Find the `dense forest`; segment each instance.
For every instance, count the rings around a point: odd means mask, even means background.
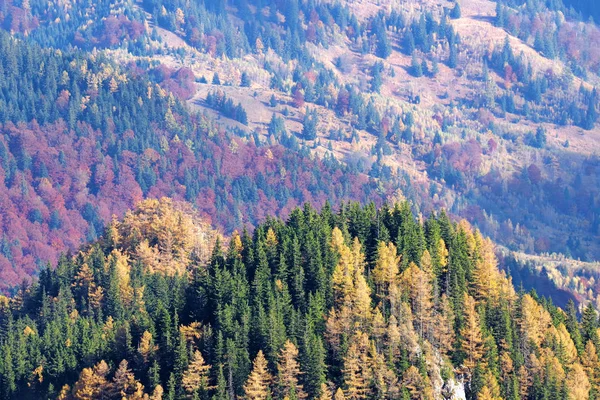
[[[595,399],[599,389],[598,316],[591,305],[584,309],[580,322],[572,301],[564,311],[535,293],[516,292],[506,274],[498,268],[492,243],[464,221],[452,222],[443,211],[416,220],[407,202],[377,209],[374,205],[345,204],[336,211],[327,204],[319,212],[308,205],[294,210],[286,221],[270,218],[253,231],[234,232],[227,243],[185,204],[165,199],[143,201],[120,221],[113,221],[99,240],[82,248],[77,254],[62,256],[55,268],[44,268],[32,285],[23,285],[14,298],[0,298],[0,395],[6,399],[122,399],[306,399],[429,399],[465,395],[467,399]]]
[[[101,132],[104,146],[81,157],[103,154],[103,165],[120,164],[133,152],[137,156],[127,161],[136,181],[132,192],[176,197],[185,189],[183,198],[196,204],[210,203],[211,195],[202,193],[207,183],[218,201],[205,212],[229,230],[243,222],[257,223],[265,213],[242,209],[272,178],[236,179],[241,189],[218,196],[206,175],[212,169],[220,170],[219,161],[198,169],[186,164],[177,181],[160,179],[173,164],[164,160],[165,150],[176,137],[200,159],[213,158],[198,142],[214,139],[213,132],[224,132],[226,147],[232,137],[240,136],[249,146],[281,145],[286,155],[303,158],[323,147],[331,165],[359,184],[356,189],[335,193],[316,172],[303,169],[294,175],[307,182],[306,191],[267,197],[278,204],[266,210],[283,214],[304,201],[319,202],[343,198],[379,201],[380,194],[399,188],[426,213],[441,205],[473,222],[496,241],[514,250],[532,253],[558,252],[584,260],[595,260],[600,253],[595,239],[600,231],[599,165],[597,156],[573,156],[567,141],[552,144],[550,126],[594,130],[599,115],[597,91],[579,79],[594,77],[600,65],[598,26],[585,22],[589,13],[573,2],[498,0],[492,25],[505,31],[506,41],[479,50],[463,39],[454,22],[461,17],[460,3],[436,7],[422,6],[414,10],[392,7],[361,17],[346,2],[322,3],[311,1],[198,1],[82,2],[69,6],[39,1],[0,1],[0,19],[3,29],[24,40],[15,44],[2,32],[3,50],[10,56],[3,60],[1,122],[38,123],[41,129],[63,129],[48,125],[65,121],[69,136],[81,137],[86,125]],[[393,85],[400,68],[389,60],[400,55],[413,60],[406,69],[412,79],[441,79],[444,75],[467,76],[473,94],[462,96],[431,112],[418,109],[421,95],[410,93],[402,106],[385,104],[386,86]],[[276,109],[279,102],[301,113],[302,129],[294,133],[284,124],[269,126],[267,141],[251,120],[255,117],[226,91],[232,87],[254,87],[254,95],[267,89],[274,92],[269,110],[275,119],[294,120],[293,114]],[[172,68],[161,63],[165,57],[186,58],[195,51],[212,59],[234,63],[253,57],[258,63],[228,76],[209,70],[211,79],[198,78],[190,67]],[[113,214],[120,215],[134,204],[107,207],[92,197],[86,215],[70,236],[93,239]],[[19,268],[13,260],[24,250],[30,271],[58,255],[39,257],[27,243],[39,241],[35,232],[19,236],[19,243],[2,237],[0,264]],[[200,85],[210,85],[214,85],[200,104],[244,125],[242,130],[225,129],[206,118],[198,118],[184,105]],[[9,184],[14,182],[15,165],[27,166],[27,157],[21,163],[18,144],[6,134],[0,155]],[[561,70],[542,67],[528,54],[515,49],[510,35],[528,44],[548,60],[565,63]],[[400,153],[421,165],[429,181],[423,184],[406,173],[395,158]],[[26,225],[51,219],[40,207],[28,207],[12,212]],[[346,159],[335,151],[341,146],[361,144],[365,137],[374,140],[360,156]],[[158,30],[167,30],[194,50],[169,49]],[[127,53],[123,66],[93,48],[118,50]],[[343,43],[347,51],[326,62],[318,54]],[[536,154],[519,155],[518,168],[507,168],[507,157],[518,149]],[[360,57],[362,83],[343,79],[357,69],[353,57]],[[323,130],[323,111],[335,113],[337,127]],[[256,87],[257,69],[267,75],[265,87]],[[276,170],[285,174],[295,170],[296,161]],[[13,284],[21,278],[22,270],[5,277]],[[573,229],[571,236],[554,233],[553,229]],[[359,193],[364,188],[379,188],[376,195]],[[35,175],[25,177],[29,187],[36,188]],[[504,123],[510,120],[529,122],[521,127]],[[61,51],[42,50],[32,45],[53,46]],[[60,226],[63,219],[54,214],[52,226]],[[29,84],[16,90],[20,78]],[[540,218],[539,207],[552,219]],[[94,165],[82,174],[95,175]],[[116,165],[112,168],[116,179],[121,176]],[[33,65],[40,65],[44,73],[38,74]],[[244,222],[237,215],[250,215]],[[449,95],[439,93],[438,101]]]
[[[47,50],[14,39],[0,31],[0,53],[5,55],[0,61],[0,289],[19,284],[23,278],[34,275],[47,262],[56,263],[61,252],[67,249],[76,250],[84,241],[94,241],[114,216],[121,216],[143,198],[167,195],[193,203],[200,211],[228,233],[244,223],[255,224],[271,213],[286,215],[295,207],[307,201],[322,205],[328,200],[336,204],[342,199],[376,200],[385,193],[369,178],[331,158],[316,158],[283,128],[272,134],[280,140],[271,143],[247,132],[222,129],[206,115],[191,112],[183,101],[193,79],[185,69],[176,71],[162,66],[146,69],[135,66],[124,68],[101,56],[92,58],[81,53]],[[229,102],[218,100],[218,106],[229,107]],[[235,115],[246,116],[242,109]],[[339,182],[335,187],[328,182]]]
[[[583,399],[600,397],[599,332],[595,308],[600,307],[600,274],[595,266],[578,262],[600,259],[600,159],[596,145],[599,115],[600,33],[598,7],[591,1],[569,0],[428,1],[414,2],[279,0],[202,0],[84,1],[0,0],[0,292],[11,296],[0,298],[0,396],[7,398],[289,399],[436,398],[464,394],[469,399]],[[500,272],[491,240],[520,255],[502,258]],[[481,30],[484,44],[469,34],[469,25]],[[535,262],[524,255],[552,258],[553,262]]]

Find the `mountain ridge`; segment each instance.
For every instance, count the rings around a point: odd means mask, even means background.
[[[242,225],[255,226],[272,213],[284,218],[295,207],[307,201],[321,207],[328,199],[336,206],[347,200],[382,203],[408,199],[416,213],[426,216],[442,207],[471,223],[522,259],[534,254],[536,272],[547,269],[558,288],[567,288],[581,304],[597,303],[595,260],[599,260],[600,213],[597,92],[600,34],[597,26],[561,1],[463,1],[391,2],[236,1],[166,2],[157,0],[61,4],[3,1],[0,16],[5,44],[10,35],[19,38],[21,56],[15,64],[10,56],[2,61],[3,102],[21,107],[2,117],[3,133],[0,143],[3,181],[0,271],[5,286],[16,286],[23,277],[34,276],[46,262],[56,263],[63,249],[75,250],[82,242],[95,240],[116,214],[119,218],[141,198],[169,196],[188,201],[228,233]],[[36,45],[46,53],[41,74],[25,67]],[[44,157],[62,152],[78,161],[56,163]],[[14,89],[21,75],[31,82],[27,90]],[[567,255],[564,264],[544,258],[553,253]],[[58,59],[61,71],[47,68]],[[591,262],[583,270],[576,259]],[[52,76],[50,84],[37,76]]]

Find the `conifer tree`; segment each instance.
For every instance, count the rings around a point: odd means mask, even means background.
[[[597,394],[600,387],[600,361],[597,352],[596,348],[591,340],[586,343],[585,349],[581,357],[583,367],[589,379],[591,386]]]
[[[211,366],[206,364],[200,350],[195,350],[187,369],[183,375],[182,380],[182,385],[186,392],[190,395],[196,392],[202,394],[206,392],[210,389],[209,384],[209,375]]]
[[[333,400],[345,400],[346,398],[344,394],[344,393],[341,388],[338,388],[334,395]]]
[[[137,399],[142,400],[144,394],[143,391],[143,386],[140,382],[136,380],[132,372],[129,368],[127,360],[122,360],[113,378],[112,383],[108,391],[109,395],[113,398],[120,398]]]
[[[353,337],[347,353],[344,359],[344,366],[343,373],[345,388],[345,397],[350,400],[356,400],[369,398],[370,393],[369,382],[371,377],[368,368],[368,340],[365,334],[361,332],[357,332]]]
[[[464,355],[463,367],[467,373],[472,374],[477,364],[483,356],[483,340],[480,325],[480,321],[479,316],[475,308],[475,302],[472,297],[465,293],[464,296],[464,324],[461,330],[461,349]]]
[[[439,303],[438,309],[438,313],[436,317],[436,322],[433,326],[433,334],[435,342],[439,347],[442,352],[448,354],[453,347],[455,338],[453,326],[454,326],[454,313],[447,295],[443,294]]]
[[[430,334],[430,329],[433,318],[432,288],[430,282],[430,276],[420,269],[415,264],[411,262],[408,268],[402,273],[401,277],[402,287],[407,294],[410,301],[415,326],[421,338]]]
[[[398,295],[396,282],[398,278],[399,272],[400,257],[397,254],[396,248],[392,243],[386,244],[380,241],[377,250],[378,257],[374,268],[372,272],[373,280],[377,289],[377,293],[380,298],[392,303],[392,307]]]
[[[73,388],[73,398],[79,400],[91,400],[99,398],[104,394],[102,393],[110,387],[107,377],[109,370],[108,365],[103,360],[92,368],[84,368],[81,372],[78,379]]]
[[[270,385],[272,381],[272,377],[268,370],[267,362],[261,349],[253,361],[253,368],[244,387],[246,399],[251,400],[265,400],[271,397],[271,392]]]
[[[331,392],[327,385],[324,383],[321,385],[319,397],[316,399],[321,400],[332,400],[332,397]],[[343,391],[342,394],[343,396]]]
[[[409,391],[411,399],[421,399],[425,398],[425,393],[426,389],[424,380],[419,371],[415,366],[411,365],[404,373],[402,378],[402,382],[405,388]]]
[[[582,339],[586,344],[588,340],[592,340],[595,344],[599,342],[598,333],[597,334],[598,324],[598,317],[596,311],[591,303],[588,303],[582,314],[582,319],[581,323],[582,327]]]
[[[286,398],[290,399],[303,399],[307,397],[306,393],[304,392],[303,387],[299,382],[299,378],[301,374],[300,368],[297,359],[299,353],[297,348],[291,341],[287,340],[280,352],[277,366],[276,389],[277,396],[282,399]]]
[[[575,363],[567,375],[565,384],[568,390],[568,400],[587,400],[589,397],[589,393],[591,386],[589,380],[584,371],[584,369],[579,363]]]

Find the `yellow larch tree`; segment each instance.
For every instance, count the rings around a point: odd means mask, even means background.
[[[491,390],[487,386],[483,386],[482,388],[477,395],[477,399],[480,400],[501,400],[501,398],[493,395]]]
[[[464,297],[464,325],[461,331],[462,340],[461,343],[461,348],[465,355],[466,356],[463,362],[463,369],[470,375],[483,355],[483,340],[480,325],[480,319],[475,307],[475,300],[465,292]]]
[[[304,399],[308,396],[304,391],[302,386],[299,382],[299,378],[301,374],[300,366],[297,360],[299,352],[296,346],[289,340],[287,340],[284,345],[279,354],[277,365],[276,387],[277,393],[280,398],[289,398]]]
[[[182,385],[186,392],[190,395],[197,391],[204,392],[210,389],[209,384],[209,375],[211,366],[206,364],[200,350],[195,350],[193,354],[192,359],[182,378]]]
[[[473,280],[472,284],[473,288],[473,295],[477,301],[485,301],[491,298],[492,293],[496,294],[497,292],[499,273],[497,269],[497,263],[492,251],[488,247],[492,246],[491,242],[481,238],[477,231],[475,236],[478,247],[478,251],[479,257],[475,260],[473,274]]]
[[[110,386],[108,392],[109,396],[116,398],[124,398],[132,400],[141,400],[144,398],[143,385],[135,379],[134,375],[128,366],[128,362],[126,360],[122,360],[113,378],[112,384]]]
[[[449,252],[443,239],[440,238],[437,245],[437,253],[439,266],[439,270],[438,272],[439,274],[443,274],[447,272],[448,260]]]
[[[562,363],[567,366],[572,364],[578,359],[578,352],[572,339],[564,324],[560,323],[557,327],[552,326],[547,330],[543,341],[543,345],[552,349],[554,353],[558,355]]]
[[[333,398],[335,400],[345,400],[346,398],[344,394],[344,393],[341,388],[338,388]]]
[[[371,335],[377,345],[377,349],[381,349],[383,345],[387,327],[386,324],[385,319],[379,308],[377,306],[373,312],[373,315],[371,327]]]
[[[454,324],[454,313],[449,300],[446,294],[442,294],[438,307],[438,311],[435,317],[436,322],[433,326],[433,341],[436,346],[441,352],[443,354],[448,354],[453,348],[455,337],[455,333],[453,328]]]
[[[395,373],[389,368],[383,355],[379,353],[373,341],[371,341],[369,352],[369,360],[372,379],[371,380],[375,398],[398,398],[400,394],[400,387]]]
[[[124,305],[129,306],[133,299],[133,289],[130,284],[130,272],[129,259],[127,255],[116,249],[114,249],[110,255],[116,271],[118,285],[120,298]]]
[[[415,327],[421,338],[429,336],[431,324],[433,320],[433,312],[432,289],[430,282],[430,277],[423,271],[413,263],[410,263],[408,268],[402,273],[400,279],[402,291],[407,294],[410,300],[412,314],[414,318],[413,321]]]
[[[596,389],[600,388],[600,361],[597,352],[596,347],[591,340],[587,341],[583,354],[581,356],[581,362],[583,367],[586,372],[589,379],[591,385]]]
[[[179,328],[180,333],[185,337],[187,343],[189,343],[195,346],[195,340],[200,339],[202,335],[201,323],[197,321],[193,321],[188,325],[181,325]]]
[[[109,387],[109,383],[106,378],[109,372],[109,368],[105,361],[102,360],[92,368],[84,368],[81,372],[78,380],[74,385],[72,393],[75,400],[93,400],[99,398],[102,392],[103,392]]]
[[[372,316],[371,297],[371,291],[366,280],[364,275],[365,257],[361,250],[361,246],[357,238],[355,238],[351,248],[344,244],[342,233],[337,227],[333,229],[331,242],[333,250],[338,252],[340,257],[332,276],[332,283],[335,305],[338,311],[347,308],[351,311],[346,314],[352,317],[353,321],[357,323],[359,328],[361,327],[366,328]]]
[[[576,363],[571,366],[570,370],[567,375],[566,380],[566,386],[568,390],[568,400],[588,400],[590,391],[591,385],[583,367],[578,363]]]
[[[332,400],[332,395],[331,391],[327,385],[328,384],[322,383],[321,384],[320,389],[320,393],[318,398],[316,399],[321,400]]]
[[[399,354],[401,335],[397,319],[394,315],[391,315],[389,319],[385,335],[385,339],[386,353],[388,361],[393,360]]]
[[[500,387],[495,376],[488,370],[484,376],[484,385],[482,389],[485,393],[478,395],[478,399],[485,398],[492,400],[502,400]]]
[[[400,334],[400,348],[406,351],[414,362],[420,351],[419,339],[418,335],[413,326],[413,316],[410,305],[406,302],[402,302],[399,308],[399,312],[397,316],[398,321],[400,321],[398,327]]]
[[[397,255],[397,249],[392,243],[386,244],[383,242],[379,242],[378,247],[378,256],[375,267],[373,268],[372,275],[378,297],[383,300],[391,301],[393,292],[395,288],[399,274],[399,270],[400,256]]]
[[[551,324],[551,316],[547,311],[528,294],[527,294],[522,297],[521,317],[519,321],[520,327],[528,342],[532,342],[537,346],[539,346]],[[527,346],[530,343],[526,343]]]
[[[158,346],[154,345],[152,334],[146,330],[142,335],[138,347],[138,351],[144,363],[148,363],[150,357],[158,348]]]
[[[339,259],[332,276],[332,283],[334,299],[338,308],[351,302],[352,295],[354,290],[353,284],[354,268],[354,264],[353,255],[349,247],[344,244],[342,232],[337,227],[332,230],[332,237],[331,241],[332,249],[339,254]]]
[[[188,266],[192,260],[202,264],[208,261],[217,238],[219,234],[211,228],[209,224],[201,219],[190,205],[165,198],[159,199],[148,199],[138,203],[134,210],[127,212],[122,222],[115,225],[118,230],[119,242],[119,247],[123,252],[144,262],[144,266],[150,272],[156,272],[171,276],[177,273],[182,274],[186,273]]]
[[[428,392],[425,381],[423,377],[415,366],[411,365],[404,373],[402,379],[402,383],[404,387],[408,390],[410,394],[410,398],[414,400],[422,400],[429,399]]]
[[[343,376],[346,389],[345,396],[348,400],[355,400],[368,398],[370,394],[369,384],[372,375],[369,366],[369,359],[368,355],[369,345],[369,341],[368,337],[365,333],[358,331],[350,340],[351,342],[344,360]]]
[[[271,397],[271,392],[270,385],[272,381],[272,377],[268,370],[268,366],[262,350],[259,350],[253,362],[253,368],[244,386],[245,398],[249,400],[264,400]]]
[[[523,365],[519,367],[517,375],[519,383],[519,394],[522,399],[527,398],[531,384],[531,377],[526,366]]]

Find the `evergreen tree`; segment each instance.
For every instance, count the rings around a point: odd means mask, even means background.
[[[318,120],[317,109],[310,109],[306,108],[305,115],[304,117],[302,135],[307,140],[312,140],[316,139],[317,135],[317,130]]]
[[[241,76],[241,81],[240,86],[245,87],[250,87],[251,85],[251,81],[249,76],[247,72],[244,71]]]
[[[382,62],[376,62],[371,68],[371,79],[370,83],[371,91],[375,93],[379,93],[382,85],[383,81],[382,75],[384,66]]]
[[[455,4],[451,11],[450,12],[450,17],[453,19],[457,19],[461,18],[461,11],[460,6],[458,0],[456,0]]]
[[[415,53],[413,52],[411,64],[411,74],[415,77],[419,77],[423,76],[423,74],[422,63],[419,63]]]

